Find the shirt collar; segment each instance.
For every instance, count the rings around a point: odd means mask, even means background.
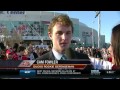
[[[63,55],[59,53],[53,49],[52,50],[53,54],[57,60],[60,60],[62,56]]]

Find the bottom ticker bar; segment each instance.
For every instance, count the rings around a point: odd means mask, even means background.
[[[94,79],[92,78],[97,79],[112,78],[120,78],[120,69],[119,71],[117,70],[118,71],[108,70],[89,70],[73,69],[20,69],[22,70],[16,69],[8,69],[10,70],[4,69],[0,69],[0,78],[31,78],[29,79],[36,78],[67,78],[65,79],[70,78],[87,78]]]

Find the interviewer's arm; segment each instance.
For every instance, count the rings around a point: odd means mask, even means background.
[[[99,60],[98,58],[90,57],[89,57],[91,62],[94,67],[94,69],[98,69],[107,70],[111,70],[113,65],[111,62],[103,60]]]

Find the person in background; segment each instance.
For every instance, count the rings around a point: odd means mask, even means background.
[[[29,47],[28,50],[28,56],[29,60],[34,60],[38,57],[37,53],[33,50],[33,47]]]
[[[18,43],[14,43],[13,49],[12,58],[14,60],[18,60],[18,56],[17,53],[19,45]]]
[[[28,60],[27,54],[26,56],[25,54],[25,49],[27,49],[23,46],[20,46],[18,49],[18,60]]]

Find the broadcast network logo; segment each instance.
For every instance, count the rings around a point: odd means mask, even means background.
[[[98,70],[91,70],[91,75],[100,75],[100,71]]]

